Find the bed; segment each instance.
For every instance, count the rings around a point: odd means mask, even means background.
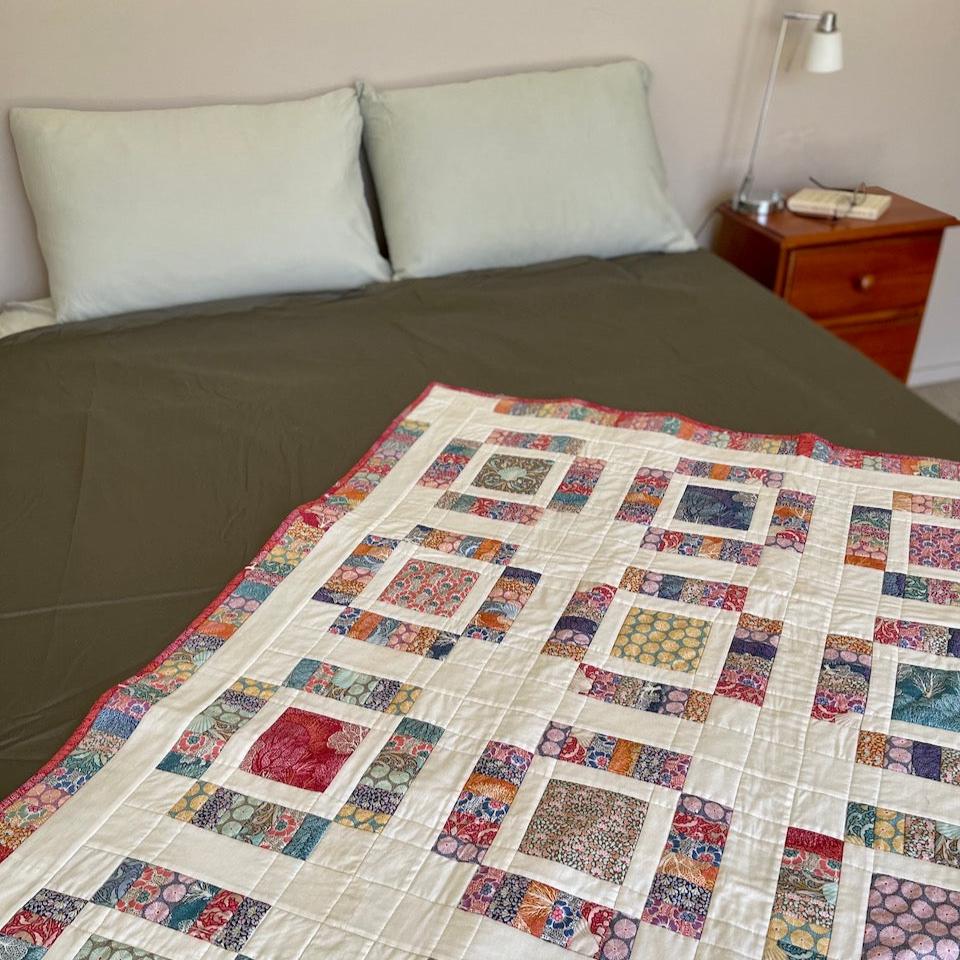
[[[352,466],[394,416],[434,380],[481,390],[536,397],[575,395],[622,409],[672,411],[731,429],[779,433],[814,432],[847,447],[946,457],[960,456],[960,428],[880,370],[712,254],[700,252],[678,256],[638,256],[613,261],[583,260],[382,285],[342,296],[300,296],[149,313],[28,332],[0,341],[0,448],[19,452],[3,459],[3,527],[7,544],[42,545],[42,558],[13,549],[2,551],[4,688],[0,701],[0,795],[11,792],[57,750],[106,688],[130,675],[164,648],[248,560],[293,506],[317,497]]]
[[[375,285],[358,292],[226,302],[96,320],[22,333],[0,342],[0,448],[17,453],[2,460],[2,526],[8,548],[1,555],[3,669],[0,673],[0,795],[14,790],[56,752],[107,689],[150,663],[253,557],[284,515],[332,487],[376,440],[396,441],[384,427],[436,381],[483,393],[530,398],[579,397],[588,405],[563,408],[572,430],[597,407],[669,412],[734,431],[806,436],[800,447],[818,450],[815,433],[842,447],[942,458],[960,455],[960,426],[934,411],[892,378],[718,258],[702,252],[569,261]],[[816,890],[839,877],[843,842],[793,826],[767,858],[778,869],[777,904],[806,882],[804,870],[817,869]],[[537,926],[540,948],[557,943],[584,955],[628,956],[639,919],[578,899],[582,930]],[[209,886],[198,910],[223,897],[232,903],[219,926],[206,930],[142,914],[145,918],[258,959],[274,955],[262,937],[244,946],[269,904]],[[30,900],[6,932],[55,928],[63,957],[82,934],[69,926],[88,901],[49,891]],[[666,949],[674,932],[687,939],[680,956],[694,956],[706,915],[650,899],[642,917],[648,949]],[[657,810],[670,844],[689,844],[685,815],[726,839],[732,809],[685,791],[674,819]],[[529,878],[479,866],[457,914],[486,914],[519,882],[531,897]],[[154,867],[126,859],[88,900],[122,911],[140,911],[126,896]],[[736,917],[730,927],[717,920],[697,956],[735,956]],[[526,770],[532,755],[491,740],[474,773],[505,762]],[[351,956],[366,939],[339,921],[324,934],[330,955]],[[551,780],[535,814],[570,810],[563,780]],[[489,933],[474,956],[521,949],[511,935]],[[469,860],[451,829],[436,839],[435,854]],[[872,880],[870,897],[900,896],[902,882],[881,873]],[[531,853],[557,860],[548,832],[522,838]],[[403,730],[427,755],[436,745],[430,723]],[[550,737],[565,737],[562,759],[571,759],[575,735],[561,724],[536,750],[549,758]],[[94,934],[76,956],[121,956]],[[639,801],[613,818],[639,831],[645,806]],[[582,865],[576,866],[608,881],[620,877],[624,864]],[[666,861],[653,856],[645,882],[659,883]],[[522,403],[511,411],[532,417],[558,410]],[[169,943],[157,933],[156,956],[171,956]],[[345,604],[335,587],[314,597]],[[567,895],[549,887],[554,914]],[[719,430],[707,441],[721,448],[731,436]],[[190,818],[187,796],[170,817]],[[411,928],[384,941],[399,944],[414,936]],[[834,932],[844,942],[863,939],[848,929]],[[924,903],[944,890],[931,885],[922,889]],[[875,919],[868,939],[890,933]],[[869,847],[874,835],[864,827],[857,842]],[[449,956],[450,944],[439,943],[436,956]],[[182,882],[161,872],[159,883]]]

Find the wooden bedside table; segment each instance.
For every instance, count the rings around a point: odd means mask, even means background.
[[[814,219],[782,211],[759,221],[724,204],[719,211],[721,220],[714,242],[714,251],[902,380],[907,379],[944,229],[959,222],[955,217],[892,193],[893,202],[879,221]],[[872,186],[870,192],[890,192]]]

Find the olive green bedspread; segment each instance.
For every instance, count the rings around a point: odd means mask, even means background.
[[[299,296],[114,318],[20,334],[0,342],[0,793],[9,793],[55,752],[103,691],[152,659],[212,599],[296,504],[316,498],[342,475],[430,381],[530,397],[575,396],[625,409],[672,411],[731,429],[783,433],[811,431],[848,446],[959,458],[960,429],[880,370],[714,256],[701,253],[582,261],[384,285],[341,296]]]

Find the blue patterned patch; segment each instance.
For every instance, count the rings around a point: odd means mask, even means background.
[[[749,529],[758,498],[757,494],[689,484],[682,495],[674,519],[687,522],[744,531]]]

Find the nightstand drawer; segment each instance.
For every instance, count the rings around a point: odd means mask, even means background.
[[[822,320],[818,323],[836,336],[843,340],[900,379],[905,381],[909,372],[922,317],[922,310],[877,320],[853,320],[845,318]]]
[[[813,247],[793,251],[788,260],[784,297],[793,305],[811,317],[820,318],[860,315],[883,311],[920,307],[925,303],[938,255],[941,234],[937,232],[882,239]]]

